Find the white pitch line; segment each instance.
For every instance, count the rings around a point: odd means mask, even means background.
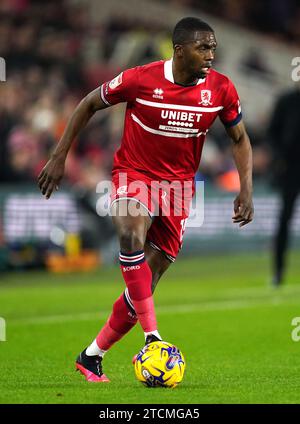
[[[299,304],[299,299],[294,297],[293,298],[287,297],[274,296],[272,297],[258,299],[214,301],[210,302],[202,302],[191,304],[168,305],[162,306],[157,306],[156,311],[158,315],[185,314],[187,313],[212,311],[233,310],[253,308],[260,306],[272,307],[286,303]],[[32,325],[47,324],[64,323],[76,321],[102,320],[107,318],[111,311],[112,310],[106,310],[108,311],[71,314],[66,314],[34,317],[30,318],[7,319],[7,325]]]

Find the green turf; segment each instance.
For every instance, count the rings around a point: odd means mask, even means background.
[[[141,329],[137,327],[107,354],[104,361],[105,371],[111,380],[110,384],[93,384],[85,382],[82,376],[74,372],[74,358],[94,337],[109,313],[112,302],[120,292],[123,286],[118,268],[104,269],[92,274],[60,275],[50,275],[43,272],[27,273],[16,273],[0,277],[0,315],[7,320],[7,342],[0,342],[0,403],[163,403],[300,403],[300,342],[291,341],[292,318],[300,315],[300,287],[299,252],[294,252],[290,258],[290,265],[286,284],[280,290],[273,290],[268,286],[269,258],[265,255],[236,255],[179,260],[172,266],[159,285],[155,297],[160,332],[166,340],[176,344],[185,354],[187,364],[184,382],[175,389],[147,389],[135,380],[131,358],[144,345]]]

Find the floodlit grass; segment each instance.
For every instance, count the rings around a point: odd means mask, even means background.
[[[93,403],[102,404],[125,403],[187,403],[300,403],[300,342],[291,341],[292,318],[300,315],[300,285],[299,252],[294,252],[291,257],[287,283],[277,291],[268,286],[269,262],[267,255],[245,255],[207,256],[191,259],[182,259],[172,266],[160,282],[155,297],[159,330],[166,341],[176,344],[183,352],[187,361],[186,373],[182,384],[173,390],[160,388],[152,389],[146,388],[135,380],[131,358],[143,346],[143,334],[139,326],[111,349],[104,359],[104,371],[112,381],[108,384],[88,384],[80,373],[75,373],[74,361],[78,353],[90,343],[106,320],[113,302],[124,287],[118,267],[107,268],[91,274],[51,275],[43,272],[17,273],[1,276],[0,289],[0,314],[7,322],[7,342],[0,342],[0,403]]]

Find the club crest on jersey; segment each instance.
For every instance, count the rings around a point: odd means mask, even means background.
[[[121,73],[112,80],[110,81],[109,86],[112,89],[114,89],[119,86],[122,82],[122,80],[123,72]]]
[[[154,95],[153,93],[153,98],[163,99],[163,95],[164,91],[160,88],[155,88],[153,91]]]
[[[198,103],[202,105],[205,106],[212,105],[211,101],[211,90],[201,90],[201,102]]]

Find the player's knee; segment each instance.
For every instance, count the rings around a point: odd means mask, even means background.
[[[154,293],[156,286],[158,282],[158,280],[152,280],[151,288],[152,292],[152,295]]]
[[[120,233],[120,247],[122,252],[132,252],[145,249],[144,248],[144,237],[140,233],[135,230],[131,229],[126,229]]]
[[[153,294],[155,290],[159,280],[162,274],[162,272],[156,272],[152,274],[152,282],[151,286],[152,294]]]

